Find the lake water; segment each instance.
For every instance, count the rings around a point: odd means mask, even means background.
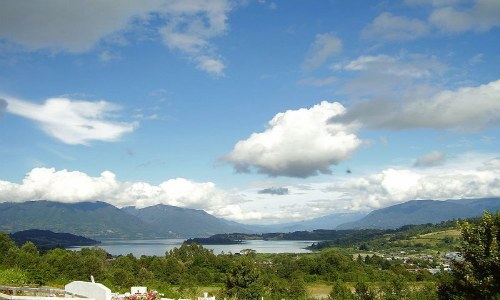
[[[154,239],[152,240],[101,240],[101,244],[95,246],[103,249],[113,255],[126,255],[130,253],[137,257],[142,255],[153,256],[164,256],[165,252],[174,248],[178,248],[183,244],[184,239]],[[304,248],[311,245],[315,241],[275,241],[252,240],[246,241],[242,244],[226,245],[203,245],[203,248],[212,249],[214,254],[227,253],[238,253],[244,249],[252,249],[259,253],[307,253],[312,252]],[[85,247],[72,247],[71,250],[78,250]]]

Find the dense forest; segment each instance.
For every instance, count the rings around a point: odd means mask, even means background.
[[[432,244],[438,249],[435,256],[423,256],[415,249],[415,254],[402,259],[386,256],[394,250],[393,245],[412,246],[411,240],[417,237],[425,237],[430,233],[449,228],[446,224],[406,228],[384,237],[376,234],[347,247],[334,247],[336,243],[331,243],[320,251],[308,254],[258,254],[250,249],[234,254],[230,253],[217,255],[197,243],[186,244],[167,252],[162,256],[142,256],[138,258],[131,255],[113,257],[100,248],[90,248],[74,251],[57,248],[42,252],[30,241],[18,247],[6,234],[0,233],[0,285],[41,285],[62,286],[73,280],[88,280],[92,274],[96,280],[116,291],[127,291],[132,286],[146,286],[172,298],[186,297],[193,298],[206,289],[216,296],[238,299],[309,299],[316,295],[314,289],[318,286],[329,286],[327,296],[332,299],[494,299],[500,294],[500,265],[499,261],[500,213],[494,215],[486,214],[477,221],[460,223],[462,241],[456,241],[464,259],[452,261],[452,272],[441,271],[436,275],[431,275],[427,268],[437,267],[441,255],[439,243]]]

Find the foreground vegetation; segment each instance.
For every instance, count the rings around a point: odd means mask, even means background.
[[[258,254],[249,249],[236,254],[223,254],[217,255],[197,244],[187,244],[169,251],[163,256],[144,256],[137,258],[132,255],[112,257],[103,250],[98,248],[75,251],[57,249],[41,252],[33,243],[28,242],[18,247],[7,235],[0,233],[0,285],[49,285],[61,287],[72,280],[89,280],[90,275],[113,290],[125,292],[132,286],[141,285],[157,290],[171,298],[188,297],[192,298],[205,291],[220,297],[240,299],[259,299],[263,296],[267,299],[305,299],[324,296],[333,299],[495,299],[500,295],[500,264],[499,260],[500,222],[500,212],[495,215],[486,214],[474,223],[463,222],[461,226],[461,238],[453,222],[436,225],[411,226],[397,231],[357,238],[349,245],[344,239],[334,240],[316,245],[320,252],[308,254]],[[453,273],[441,272],[437,275],[431,275],[427,269],[443,266],[442,254],[459,246],[464,259],[451,261]]]

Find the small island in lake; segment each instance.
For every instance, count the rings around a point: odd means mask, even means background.
[[[229,245],[240,244],[244,243],[242,239],[235,239],[234,236],[231,236],[227,234],[217,234],[212,236],[204,238],[191,238],[185,241],[184,240],[184,244],[189,244],[196,243],[202,245]]]

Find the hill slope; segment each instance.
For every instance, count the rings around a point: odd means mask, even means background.
[[[353,222],[343,224],[338,226],[337,229],[394,229],[404,225],[415,224],[438,223],[449,220],[463,218],[476,217],[482,215],[485,210],[494,212],[500,209],[500,198],[485,198],[481,199],[447,200],[445,201],[427,200],[415,200],[373,211],[360,220]]]
[[[18,203],[0,203],[0,231],[9,232],[14,232],[32,229],[39,229],[50,230],[56,232],[66,232],[92,238],[146,238],[157,237],[158,233],[151,226],[111,205],[104,202],[84,202],[71,204],[41,200]],[[166,234],[162,237],[168,237]]]
[[[33,229],[31,230],[20,231],[9,235],[12,240],[14,240],[17,245],[20,246],[29,241],[33,242],[39,249],[48,249],[56,247],[84,246],[95,245],[99,243],[98,241],[80,236],[67,233],[57,233],[47,230],[43,230]]]
[[[162,233],[175,234],[181,237],[205,237],[220,233],[239,232],[248,233],[256,231],[249,226],[229,221],[215,217],[202,210],[190,209],[160,204],[153,206],[140,209],[133,207],[128,207],[121,209],[125,212],[133,216],[137,217],[144,222],[154,227],[158,231]]]

